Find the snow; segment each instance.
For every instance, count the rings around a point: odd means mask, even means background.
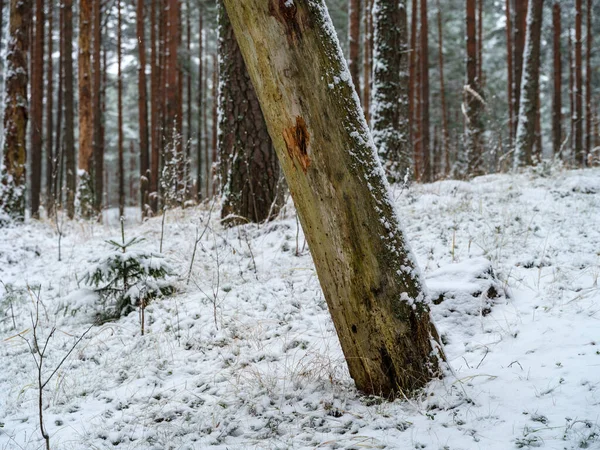
[[[138,313],[92,328],[44,390],[44,420],[54,449],[264,449],[354,448],[423,449],[600,448],[600,335],[598,324],[600,306],[600,169],[482,176],[469,182],[444,181],[422,186],[393,186],[391,195],[431,294],[433,314],[452,370],[414,398],[389,402],[362,396],[354,389],[307,249],[291,203],[274,223],[223,228],[208,206],[167,212],[162,250],[179,276],[177,295],[152,302],[146,309],[146,335],[141,335]],[[1,229],[0,252],[0,449],[41,448],[42,444],[37,413],[36,367],[28,346],[17,334],[31,340],[31,319],[37,291],[41,299],[39,335],[44,339],[55,325],[58,329],[49,342],[44,372],[47,377],[89,325],[97,295],[79,281],[82,275],[112,250],[105,240],[121,240],[117,219],[105,223],[65,222],[62,243],[63,261],[57,262],[57,237],[53,223],[30,221],[24,225]],[[141,223],[137,219],[126,222],[126,238],[144,237],[143,250],[158,252],[162,221],[160,217]],[[210,226],[198,246],[189,284],[187,278],[197,228],[208,222]]]

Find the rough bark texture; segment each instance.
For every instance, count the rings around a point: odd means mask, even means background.
[[[160,128],[160,97],[159,93],[160,87],[160,73],[157,43],[157,26],[156,22],[157,18],[156,3],[157,0],[150,0],[151,6],[150,33],[151,51],[150,49],[151,87],[151,96],[150,119],[151,128],[150,133],[152,138],[151,143],[149,195],[151,209],[154,214],[158,211],[159,170],[160,158],[160,139],[161,135]]]
[[[4,140],[2,165],[0,169],[0,212],[6,214],[10,219],[20,221],[24,220],[25,212],[26,156],[26,137],[28,117],[28,102],[27,98],[28,76],[28,66],[27,57],[32,6],[31,0],[10,0],[9,31],[10,38],[7,50],[7,74],[5,82],[6,87],[4,117]],[[0,224],[4,221],[0,214]]]
[[[31,174],[30,180],[31,196],[31,214],[33,218],[39,218],[39,214],[42,174],[43,119],[44,81],[43,77],[44,71],[44,45],[45,37],[44,30],[45,26],[44,0],[36,0],[35,5],[35,30],[33,34],[32,53],[31,64],[36,69],[31,72],[31,89],[30,122],[31,144],[30,148]]]
[[[46,162],[46,186],[45,190],[46,210],[49,217],[54,213],[54,183],[55,177],[54,162],[55,156],[53,150],[53,127],[54,123],[53,118],[53,97],[54,95],[53,86],[54,81],[53,72],[53,11],[51,8],[48,17],[48,32],[47,36],[48,44],[48,62],[46,76],[46,133],[45,140]]]
[[[371,90],[373,62],[372,56],[373,44],[373,20],[372,9],[374,0],[364,0],[365,4],[364,13],[364,28],[363,51],[363,99],[362,104],[364,113],[368,124],[371,123],[370,109],[371,101]]]
[[[560,154],[562,139],[562,71],[561,48],[561,8],[559,2],[555,2],[553,6],[553,26],[554,30],[553,41],[553,71],[554,85],[553,94],[552,125],[553,147],[553,153],[556,157]]]
[[[371,119],[373,139],[385,169],[388,178],[392,183],[401,180],[412,166],[412,160],[408,146],[408,109],[407,100],[408,88],[406,79],[408,62],[406,23],[406,13],[404,5],[400,6],[397,0],[374,0],[373,7],[373,58],[375,62],[373,73],[373,85],[371,109]]]
[[[527,18],[528,0],[514,0],[515,19],[514,26],[514,53],[513,51],[514,62],[513,66],[514,70],[513,78],[514,82],[514,89],[512,94],[514,119],[513,128],[513,132],[515,136],[517,127],[520,108],[520,102],[521,86],[523,63],[523,55],[525,44]]]
[[[430,157],[430,135],[429,84],[429,67],[428,34],[427,0],[420,0],[420,17],[421,21],[420,44],[419,60],[420,64],[421,113],[420,120],[420,138],[421,136],[420,150],[422,154],[422,159],[421,176],[417,178],[424,182],[428,182],[432,181],[432,171]]]
[[[467,83],[464,94],[464,106],[466,113],[465,119],[466,123],[465,132],[466,172],[462,175],[467,178],[483,174],[483,163],[482,159],[483,151],[483,145],[482,138],[484,125],[482,115],[484,108],[483,96],[481,90],[478,77],[476,13],[476,0],[466,0],[467,58],[466,68],[467,76]]]
[[[101,62],[102,58],[102,26],[101,22],[102,12],[102,0],[93,0],[93,31],[94,37],[93,60],[93,88],[92,92],[93,112],[93,144],[94,166],[94,209],[98,214],[102,209],[103,199],[104,161],[103,128],[102,93],[102,66]]]
[[[144,0],[137,0],[137,8],[136,13],[137,17],[136,28],[138,47],[139,60],[138,77],[138,97],[139,128],[140,164],[140,202],[143,216],[147,216],[149,202],[148,195],[148,182],[150,178],[149,151],[148,111],[147,104],[146,58],[145,35],[145,17]]]
[[[536,138],[536,117],[539,107],[539,82],[541,34],[541,28],[543,12],[543,0],[530,0],[527,19],[527,34],[525,52],[526,57],[524,64],[521,88],[520,111],[516,137],[514,167],[517,168],[533,164],[533,151]]]
[[[258,100],[247,71],[230,23],[221,0],[219,6],[219,85],[219,105],[220,109],[218,141],[221,178],[223,185],[223,199],[221,217],[233,224],[248,222],[262,222],[276,216],[283,202],[283,197],[279,180],[279,165]]]
[[[296,0],[291,4],[282,0],[248,0],[241,3],[236,0],[224,1],[297,209],[351,374],[360,390],[366,393],[387,396],[410,392],[423,386],[434,376],[438,375],[440,351],[437,334],[430,320],[428,303],[413,255],[409,252],[389,195],[388,186],[359,103],[352,86],[351,78],[324,3],[320,0]]]
[[[574,151],[575,161],[580,167],[584,167],[586,162],[586,156],[583,141],[583,100],[582,49],[582,0],[576,0],[575,31],[575,58],[574,65],[575,69],[574,90],[574,101],[575,113],[573,118],[574,122]]]
[[[348,4],[349,12],[349,54],[348,63],[353,82],[359,98],[361,98],[360,79],[360,27],[361,18],[362,0],[349,0]]]
[[[79,144],[78,173],[78,199],[81,217],[90,217],[93,211],[93,202],[94,198],[93,191],[93,116],[92,91],[91,51],[92,33],[92,0],[80,0],[79,7],[78,79],[79,93],[78,101],[79,111]]]
[[[76,172],[75,137],[74,136],[74,107],[73,84],[74,84],[72,51],[73,45],[73,23],[72,0],[64,0],[63,6],[64,14],[64,78],[65,128],[64,145],[65,161],[66,183],[66,198],[67,214],[70,219],[74,218],[75,214]]]

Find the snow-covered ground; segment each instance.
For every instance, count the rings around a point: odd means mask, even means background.
[[[387,402],[359,395],[349,377],[307,247],[290,205],[276,222],[225,229],[218,224],[218,205],[167,212],[162,249],[179,274],[177,295],[155,301],[146,309],[146,334],[142,337],[138,313],[91,329],[44,389],[43,415],[53,449],[313,449],[317,448],[462,449],[504,449],[538,447],[549,449],[600,448],[600,169],[481,177],[469,183],[448,181],[393,191],[409,238],[433,293],[447,292],[447,299],[432,307],[451,368],[442,380],[432,382],[417,398]],[[104,225],[80,222],[64,224],[61,263],[57,259],[57,233],[53,223],[36,222],[0,231],[0,401],[0,449],[42,449],[39,423],[36,364],[24,338],[32,340],[31,321],[39,291],[39,336],[42,344],[53,325],[58,328],[48,344],[42,374],[48,377],[94,318],[81,277],[109,248],[104,240],[121,238],[115,219]],[[126,237],[144,237],[143,248],[158,252],[161,233],[161,217],[142,223],[127,223]],[[187,278],[196,234],[204,231],[188,283]]]

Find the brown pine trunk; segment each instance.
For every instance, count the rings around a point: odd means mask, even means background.
[[[575,87],[574,92],[575,112],[574,119],[575,123],[574,136],[574,151],[576,164],[581,167],[584,167],[586,162],[586,155],[583,140],[583,101],[582,50],[582,0],[576,0],[575,31]]]
[[[205,190],[207,198],[211,196],[210,189],[211,172],[210,149],[209,143],[208,118],[209,103],[208,100],[208,76],[209,72],[207,63],[205,66],[203,81],[204,107],[202,111],[203,119],[204,148],[205,158]]]
[[[423,161],[421,182],[432,182],[432,171],[430,157],[431,151],[430,147],[429,90],[429,64],[428,41],[428,28],[427,5],[427,0],[420,0],[420,7],[421,30],[420,37],[420,55],[419,53],[420,62],[421,114],[420,120],[421,126],[421,142],[420,147],[422,155],[422,163]]]
[[[465,141],[466,153],[466,173],[461,174],[467,178],[483,174],[483,145],[482,141],[483,127],[483,122],[482,115],[484,107],[482,92],[479,84],[478,71],[477,33],[476,20],[477,0],[466,0],[466,7],[467,54],[466,70],[467,74],[467,86],[465,87],[464,98],[466,129]]]
[[[30,117],[30,130],[31,142],[30,146],[31,154],[31,175],[30,179],[31,197],[31,214],[32,218],[39,218],[39,212],[42,178],[42,157],[43,135],[43,117],[44,81],[43,77],[44,71],[44,45],[45,37],[44,30],[45,26],[44,0],[35,0],[35,27],[31,27],[33,38],[31,51],[32,55],[31,60],[32,66],[36,69],[31,71],[31,94]]]
[[[592,124],[593,120],[592,107],[592,81],[593,75],[591,58],[592,52],[593,33],[592,26],[592,17],[593,13],[591,0],[587,0],[587,16],[586,29],[587,33],[586,48],[586,95],[585,99],[586,107],[586,117],[585,140],[585,151],[586,157],[592,153]]]
[[[125,176],[124,171],[124,146],[123,123],[123,105],[122,92],[123,88],[122,81],[122,28],[121,5],[121,0],[117,0],[117,73],[118,121],[117,125],[118,133],[118,161],[119,183],[119,190],[118,194],[119,198],[119,216],[124,218],[125,198],[125,191],[124,180]]]
[[[55,181],[53,142],[53,82],[54,84],[53,68],[53,9],[49,7],[48,18],[48,33],[47,37],[48,41],[48,63],[46,75],[46,134],[45,138],[46,162],[46,186],[45,190],[46,202],[46,210],[49,217],[54,214],[54,179]]]
[[[373,0],[365,0],[364,21],[363,57],[363,102],[362,102],[364,114],[368,124],[371,124],[371,90],[372,64],[372,54],[373,42],[372,35],[373,31],[372,10]]]
[[[516,137],[516,132],[520,108],[521,82],[522,78],[523,60],[523,53],[524,49],[527,23],[527,18],[528,0],[514,0],[515,4],[515,17],[514,28],[515,32],[514,39],[514,50],[513,54],[514,58],[514,78],[514,89],[512,97],[514,105],[513,110],[515,119],[513,132]]]
[[[157,213],[158,209],[158,197],[159,187],[158,183],[159,177],[160,153],[160,138],[161,134],[160,127],[160,96],[159,92],[160,88],[160,75],[157,36],[157,14],[156,7],[157,0],[150,0],[151,6],[151,19],[150,30],[151,52],[150,61],[151,75],[151,120],[150,118],[151,128],[150,132],[152,137],[151,150],[149,194],[150,205],[153,213]]]
[[[575,84],[574,77],[575,69],[574,69],[573,46],[571,29],[569,30],[568,37],[569,68],[569,90],[570,112],[570,118],[569,122],[570,132],[570,147],[571,153],[568,159],[570,162],[574,162],[575,138],[575,92],[574,88]]]
[[[515,168],[532,165],[534,158],[534,147],[536,139],[536,124],[539,113],[539,77],[540,63],[541,29],[543,13],[543,0],[530,0],[527,21],[527,46],[524,51],[528,58],[524,62],[521,91],[519,122],[517,129],[514,164]]]
[[[478,0],[478,6],[477,4],[478,12],[477,22],[478,36],[477,40],[478,52],[478,69],[477,74],[480,87],[483,88],[484,84],[483,69],[483,0]]]
[[[204,104],[203,100],[204,92],[203,84],[204,80],[203,64],[204,52],[203,35],[204,31],[203,22],[203,11],[200,2],[199,9],[199,22],[198,26],[199,34],[199,42],[198,47],[199,55],[197,97],[197,114],[198,118],[197,141],[197,162],[196,185],[197,202],[202,201],[202,172],[203,168],[202,161],[203,156],[202,155],[203,129],[204,125],[203,114]]]
[[[64,144],[65,164],[67,216],[72,220],[75,215],[75,205],[76,183],[77,180],[74,129],[75,116],[73,88],[74,83],[72,50],[73,48],[73,19],[72,4],[73,0],[64,0],[63,6],[64,12],[64,65],[65,129]]]
[[[93,184],[92,180],[93,158],[93,115],[92,92],[91,52],[92,30],[92,0],[79,0],[79,23],[78,64],[79,96],[78,100],[79,110],[79,125],[78,196],[80,212],[83,217],[90,217],[93,211]]]
[[[54,148],[54,155],[53,168],[54,184],[53,188],[54,200],[61,208],[63,204],[63,179],[64,153],[64,146],[61,140],[62,125],[62,121],[64,114],[63,107],[64,85],[64,9],[61,4],[59,11],[59,57],[58,74],[57,97],[56,124],[56,134]]]
[[[553,138],[553,153],[556,158],[560,155],[562,140],[562,72],[561,47],[561,8],[558,1],[553,4],[553,27],[554,31],[553,40],[553,70],[554,85],[553,94],[552,132]]]
[[[314,260],[317,273],[352,376],[361,392],[388,397],[414,392],[439,373],[440,353],[437,334],[432,324],[418,271],[414,270],[414,259],[407,247],[387,192],[388,188],[350,79],[342,78],[330,88],[336,74],[346,73],[347,66],[323,2],[296,0],[292,3],[278,1],[248,0],[242,10],[237,0],[226,0],[225,3],[295,203]],[[297,68],[287,77],[279,76],[289,67]]]
[[[191,159],[192,137],[192,65],[191,42],[191,15],[190,0],[186,0],[186,44],[187,50],[186,85],[186,99],[187,103],[186,110],[186,120],[187,124],[186,128],[185,151],[185,168],[184,179],[186,200],[191,198]]]
[[[416,75],[417,69],[418,43],[417,45],[418,16],[417,0],[412,0],[411,17],[410,51],[409,66],[409,106],[408,104],[409,112],[410,129],[409,142],[411,145],[411,150],[413,157],[413,166],[414,176],[417,181],[420,173],[420,167],[417,155],[417,127],[418,122],[416,114],[415,107],[417,100],[417,95],[416,91],[417,81]]]
[[[437,0],[438,16],[438,47],[439,61],[440,83],[440,96],[442,120],[442,158],[444,165],[444,174],[447,176],[450,172],[449,141],[448,116],[445,92],[444,66],[443,45],[443,37],[442,16],[440,4],[440,0]],[[439,175],[442,173],[440,172],[435,175]]]
[[[6,88],[5,98],[3,163],[0,167],[0,226],[4,220],[3,213],[13,220],[23,221],[25,216],[26,160],[26,139],[28,116],[27,94],[28,88],[28,64],[27,57],[29,46],[29,34],[31,23],[32,0],[11,0],[9,16],[9,41],[7,51],[7,76],[5,84]]]
[[[416,49],[415,85],[415,100],[414,129],[413,146],[414,162],[415,180],[418,182],[422,181],[424,163],[423,159],[422,142],[422,121],[421,123],[422,109],[421,68],[420,58],[421,60],[421,55],[420,44]],[[418,41],[420,38],[420,29],[417,35]]]
[[[145,15],[144,0],[137,0],[137,11],[136,32],[137,36],[139,60],[138,79],[138,97],[139,127],[140,167],[140,201],[143,218],[147,215],[148,207],[148,182],[150,178],[149,167],[149,142],[147,96],[146,65],[145,30]]]
[[[218,142],[221,179],[223,190],[221,218],[232,224],[251,222],[259,223],[272,218],[278,214],[282,203],[283,197],[279,184],[279,165],[256,94],[252,85],[223,3],[219,0],[219,83],[221,87],[219,91],[219,109],[220,107]]]
[[[513,147],[515,125],[514,108],[515,104],[513,99],[514,91],[514,81],[513,77],[514,73],[513,64],[513,49],[514,43],[513,36],[511,0],[506,0],[505,4],[506,16],[506,31],[507,53],[507,84],[508,96],[509,124],[508,128],[509,148]]]
[[[348,4],[349,12],[349,57],[348,61],[350,73],[359,98],[361,98],[360,79],[360,64],[359,60],[360,56],[360,26],[361,18],[362,0],[349,0]]]
[[[211,142],[212,156],[212,195],[217,195],[219,186],[218,175],[218,159],[217,161],[218,153],[217,141],[218,127],[218,58],[216,53],[212,55],[213,63],[213,74],[212,97],[213,100],[212,105],[212,138]]]
[[[93,88],[92,92],[93,122],[93,139],[94,171],[94,209],[98,214],[102,209],[103,200],[104,162],[103,127],[102,94],[102,68],[101,61],[102,57],[101,53],[102,45],[102,26],[101,22],[102,14],[102,0],[93,0],[93,32],[94,36],[93,59]]]

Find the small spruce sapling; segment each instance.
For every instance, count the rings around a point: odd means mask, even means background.
[[[149,301],[159,297],[171,295],[175,292],[175,288],[170,279],[173,273],[171,267],[167,264],[163,255],[138,248],[132,248],[144,241],[144,239],[135,237],[127,241],[125,239],[123,220],[121,220],[121,231],[122,239],[121,243],[111,240],[105,241],[114,249],[97,262],[95,266],[83,276],[83,280],[86,284],[95,286],[95,291],[99,293],[105,310],[104,314],[106,319],[116,319],[132,311],[138,306],[143,317],[143,310]]]

